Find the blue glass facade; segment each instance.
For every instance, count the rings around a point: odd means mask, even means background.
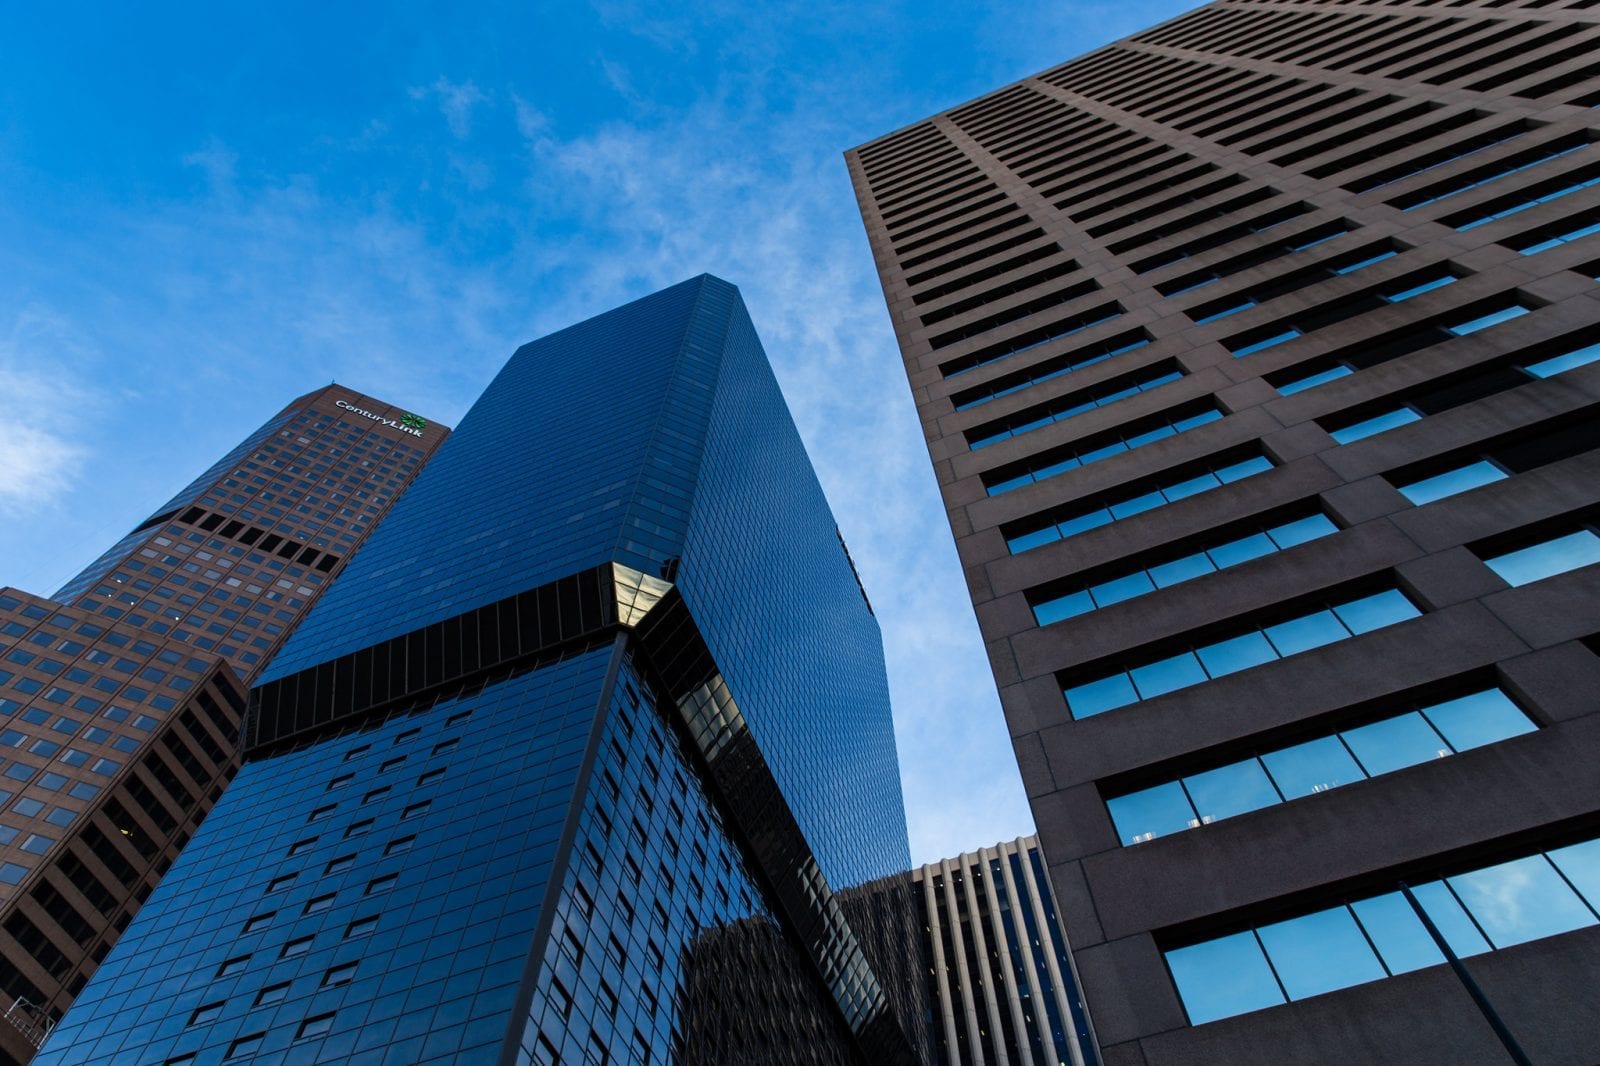
[[[921,1057],[920,1009],[905,1001],[897,905],[853,911],[854,929],[829,894],[904,870],[909,863],[878,627],[736,289],[706,275],[521,348],[272,663],[252,701],[254,749],[238,779],[47,1045],[39,1062],[478,1062],[504,1054],[522,1061],[914,1061]]]

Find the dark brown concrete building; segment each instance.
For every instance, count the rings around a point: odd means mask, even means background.
[[[25,1061],[82,987],[239,768],[241,723],[248,684],[448,434],[443,428],[335,384],[292,402],[50,599],[0,587],[0,960],[0,1062]]]
[[[1510,1062],[1403,893],[1404,881],[1534,1063],[1600,1060],[1600,672],[1600,258],[1600,10],[1590,1],[1389,4],[1223,0],[850,151],[847,158],[1105,1063]]]

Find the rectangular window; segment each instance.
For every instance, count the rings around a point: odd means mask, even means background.
[[[1190,1022],[1195,1025],[1443,963],[1444,958],[1402,892],[1388,892],[1163,951]],[[1593,839],[1457,873],[1414,886],[1413,896],[1458,956],[1471,956],[1595,925],[1600,899],[1600,840]]]
[[[1125,847],[1326,790],[1534,731],[1535,723],[1498,688],[1493,687],[1448,700],[1437,701],[1346,729],[1268,749],[1251,757],[1198,770],[1151,787],[1109,798],[1106,804]]]
[[[1097,610],[1159,589],[1168,587],[1337,532],[1338,528],[1325,514],[1316,513],[1273,524],[1239,537],[1144,568],[1131,571],[1034,602],[1032,606],[1038,624],[1044,625]]]
[[[1511,586],[1516,587],[1600,562],[1600,537],[1591,529],[1585,528],[1515,550],[1484,558],[1485,564]]]
[[[1147,511],[1272,469],[1273,462],[1262,454],[1163,482],[1137,495],[1114,497],[1110,502],[1083,510],[1071,511],[1067,516],[1029,529],[1021,522],[1005,533],[1010,551],[1015,554]]]
[[[1222,419],[1224,415],[1213,401],[1208,407],[1186,414],[1175,412],[1150,419],[1142,419],[1112,435],[1100,434],[1068,449],[1054,449],[1031,458],[1020,471],[1015,467],[1008,467],[984,477],[987,495],[995,496],[1146,445]]]
[[[1414,618],[1422,613],[1402,591],[1392,588],[1369,595],[1339,602],[1271,624],[1255,625],[1227,639],[1210,642],[1062,688],[1072,718],[1081,719],[1148,699]]]

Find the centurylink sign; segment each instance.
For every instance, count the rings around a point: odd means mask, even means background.
[[[422,437],[422,431],[427,425],[426,420],[414,414],[402,414],[399,419],[389,419],[341,400],[336,400],[337,407],[417,437]]]

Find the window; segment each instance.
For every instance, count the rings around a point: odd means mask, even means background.
[[[305,1039],[324,1035],[330,1031],[336,1014],[331,1012],[309,1018],[302,1022],[296,1034],[296,1039]]]
[[[270,911],[249,918],[243,927],[242,932],[246,934],[260,931],[268,927],[275,916],[276,911]]]
[[[1444,958],[1401,892],[1388,892],[1163,952],[1192,1025],[1203,1023],[1442,963]],[[1597,924],[1595,908],[1600,907],[1600,839],[1586,841],[1467,871],[1415,886],[1414,896],[1458,956],[1471,956]]]
[[[349,983],[354,979],[359,963],[354,961],[332,967],[325,972],[321,983],[323,987],[332,987]]]
[[[215,974],[216,978],[231,976],[243,971],[246,967],[251,956],[247,954],[225,960],[218,968]]]
[[[1338,528],[1328,517],[1318,513],[1278,523],[1256,532],[1146,568],[1133,571],[1033,603],[1033,611],[1038,624],[1045,625],[1096,610],[1266,555],[1337,532]]]
[[[1421,505],[1506,478],[1508,474],[1492,461],[1485,459],[1466,464],[1433,476],[1398,486],[1398,491],[1414,504]]]
[[[1012,417],[967,431],[965,435],[970,449],[976,450],[1054,423],[1065,421],[1077,415],[1159,387],[1181,378],[1183,373],[1176,363],[1169,362],[1156,365],[1042,405],[1027,409]]]
[[[1063,688],[1071,716],[1080,719],[1349,638],[1419,616],[1422,612],[1397,588],[1341,602],[1273,624],[1255,626],[1234,637],[1199,646]]]
[[[1095,436],[1070,449],[1052,451],[1028,461],[1021,473],[1001,471],[984,477],[987,495],[995,496],[1146,445],[1224,418],[1223,412],[1213,404],[1207,408],[1184,415],[1164,414],[1153,420],[1143,420],[1136,424],[1137,432]]]
[[[1499,688],[1489,688],[1285,746],[1273,747],[1254,755],[1106,800],[1123,845],[1136,844],[1237,815],[1534,731],[1537,727]]]
[[[298,876],[295,872],[272,879],[265,890],[268,895],[288,888],[294,883]]]
[[[378,916],[371,916],[357,919],[348,924],[345,933],[345,940],[369,935],[376,930],[379,920]]]
[[[1112,502],[1083,511],[1072,512],[1069,516],[1023,532],[1007,532],[1006,537],[1011,554],[1015,554],[1153,509],[1271,469],[1273,462],[1262,454],[1243,460],[1220,465],[1186,476],[1173,478],[1137,495],[1115,498]]]
[[[1592,564],[1600,561],[1600,536],[1590,529],[1583,529],[1517,550],[1484,559],[1485,564],[1510,585],[1515,587]]]
[[[216,1019],[221,1013],[226,1001],[218,1001],[200,1006],[193,1011],[188,1022],[189,1026],[208,1023]]]
[[[314,938],[310,936],[305,936],[286,942],[280,952],[279,958],[290,958],[309,953]]]
[[[302,912],[303,915],[310,915],[331,909],[336,893],[327,893],[313,898],[306,903]]]
[[[230,1045],[225,1057],[225,1061],[243,1057],[254,1054],[263,1043],[266,1033],[263,1031],[235,1039]]]

